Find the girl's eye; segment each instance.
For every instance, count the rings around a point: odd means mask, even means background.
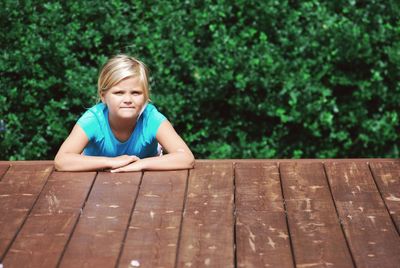
[[[135,96],[140,95],[140,92],[136,91],[135,91],[131,93]]]
[[[113,94],[119,95],[122,95],[124,93],[122,91],[118,91]]]

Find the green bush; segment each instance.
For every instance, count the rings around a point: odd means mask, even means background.
[[[0,114],[6,129],[0,133],[0,159],[52,159],[80,115],[96,102],[96,82],[99,69],[109,56],[121,52],[140,57],[151,69],[152,101],[169,119],[191,148],[197,158],[256,158],[399,157],[400,39],[399,3],[393,0],[345,1],[306,0],[302,1],[134,1],[130,3],[116,0],[98,4],[92,1],[18,1],[4,0],[1,5]]]

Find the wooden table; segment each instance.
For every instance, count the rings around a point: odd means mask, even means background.
[[[105,172],[54,172],[52,161],[0,162],[0,261],[4,268],[17,267],[244,267],[400,267],[400,159],[366,159],[328,160],[198,160],[193,170],[114,174]]]

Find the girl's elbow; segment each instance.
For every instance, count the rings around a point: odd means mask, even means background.
[[[60,156],[58,155],[57,154],[54,160],[54,164],[56,172],[57,171],[65,171],[65,166],[64,168],[63,162]]]
[[[190,169],[194,168],[195,160],[194,156],[193,155],[189,155],[187,161],[187,165],[188,169]]]
[[[62,171],[62,166],[58,159],[55,159],[54,162],[54,166],[56,171]]]

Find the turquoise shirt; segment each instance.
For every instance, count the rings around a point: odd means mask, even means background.
[[[113,157],[123,155],[134,155],[143,158],[149,157],[157,155],[158,143],[156,136],[159,126],[167,118],[159,112],[154,105],[148,103],[141,114],[140,114],[133,132],[128,140],[124,142],[120,142],[114,135],[110,127],[108,117],[108,107],[102,103],[99,103],[88,110],[81,116],[77,123],[84,131],[89,139],[89,143],[84,150],[84,155]]]

